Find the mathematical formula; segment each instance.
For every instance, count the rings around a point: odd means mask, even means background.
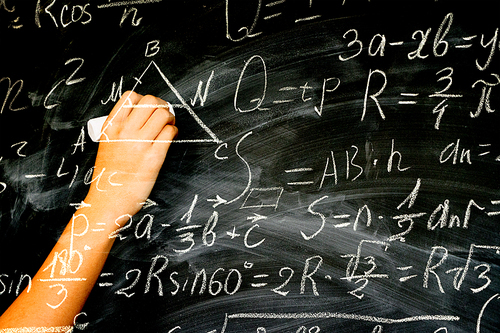
[[[406,324],[424,325],[424,331],[445,333],[472,317],[477,333],[500,301],[498,286],[500,246],[496,226],[500,212],[500,194],[495,184],[500,160],[500,142],[489,131],[498,117],[500,80],[498,68],[499,28],[475,26],[474,33],[463,27],[468,18],[449,10],[437,20],[410,27],[345,24],[337,29],[312,31],[317,27],[335,22],[327,8],[349,8],[353,1],[340,0],[332,7],[321,1],[260,0],[243,5],[227,0],[218,5],[218,39],[223,56],[205,55],[195,69],[175,72],[168,56],[176,47],[169,37],[153,34],[132,48],[140,56],[130,68],[118,68],[94,74],[95,56],[84,51],[65,53],[44,89],[32,90],[37,78],[13,74],[0,77],[0,119],[21,119],[34,109],[62,117],[71,104],[68,96],[85,94],[92,87],[91,102],[72,114],[85,114],[77,121],[46,126],[52,132],[64,131],[64,141],[56,135],[47,141],[57,152],[39,150],[32,132],[4,138],[0,161],[5,170],[0,179],[0,201],[10,193],[26,193],[25,201],[40,212],[64,205],[78,188],[119,186],[111,176],[96,173],[85,160],[97,146],[90,142],[82,120],[92,107],[110,108],[126,90],[159,89],[193,132],[173,141],[176,150],[171,167],[179,181],[166,173],[160,176],[157,193],[142,204],[142,211],[134,216],[125,214],[110,222],[120,227],[112,232],[82,214],[72,215],[71,247],[56,253],[43,268],[51,277],[43,280],[60,298],[59,303],[46,303],[55,310],[67,300],[66,282],[87,281],[79,272],[90,246],[73,247],[80,236],[97,235],[114,240],[120,249],[137,246],[137,259],[123,260],[119,272],[104,268],[95,285],[96,293],[111,294],[116,302],[146,298],[159,303],[245,299],[254,293],[277,307],[232,306],[220,312],[206,333],[246,331],[265,333],[281,326],[285,332],[314,333],[330,331],[331,322],[362,322],[367,332],[380,333]],[[166,6],[163,0],[77,2],[36,0],[29,16],[10,0],[0,0],[0,11],[10,19],[2,25],[15,34],[31,27],[39,31],[90,31],[105,17],[120,28],[147,29],[150,17],[143,8]],[[333,298],[343,304],[368,304],[392,287],[402,294],[423,295],[426,303],[440,303],[440,297],[481,300],[466,312],[425,309],[413,315],[398,311],[371,315],[340,308],[314,309],[313,303]],[[25,287],[29,292],[33,277],[24,270],[3,270],[0,266],[0,299],[19,295]],[[96,320],[83,311],[74,319],[76,329],[84,330]],[[194,327],[174,322],[163,327],[166,332],[187,332]],[[193,259],[231,250],[232,260]],[[298,43],[286,29],[309,28]],[[90,206],[79,198],[69,203],[71,210]],[[48,192],[43,204],[36,204],[38,190]],[[274,38],[284,38],[278,46],[265,44]],[[50,199],[51,192],[64,195],[66,200]],[[183,167],[196,172],[187,180]],[[285,301],[298,302],[288,312]],[[231,47],[241,48],[236,58]]]

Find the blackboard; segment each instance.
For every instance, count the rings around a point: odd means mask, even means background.
[[[269,0],[237,1],[178,1],[0,0],[1,71],[0,76],[0,311],[4,311],[35,274],[89,187],[86,176],[93,165],[98,145],[87,136],[87,120],[108,114],[121,92],[129,89],[159,96],[175,106],[179,131],[146,207],[123,229],[81,314],[75,320],[75,332],[499,332],[500,305],[500,137],[499,5],[497,1]]]

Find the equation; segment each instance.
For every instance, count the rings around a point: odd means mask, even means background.
[[[68,298],[68,285],[88,281],[80,269],[93,245],[79,242],[89,237],[115,241],[116,255],[96,279],[95,293],[114,300],[102,313],[122,312],[121,305],[146,300],[156,305],[186,303],[185,308],[218,303],[211,320],[203,324],[203,333],[288,331],[298,333],[327,332],[338,323],[352,323],[371,333],[419,327],[434,333],[445,333],[463,325],[480,332],[500,301],[498,225],[500,198],[496,182],[500,165],[500,143],[495,132],[499,106],[500,72],[498,67],[499,29],[490,24],[470,26],[469,18],[453,10],[402,27],[398,24],[364,25],[354,10],[355,0],[321,1],[261,0],[243,4],[228,0],[193,8],[193,16],[205,23],[208,17],[218,25],[188,32],[203,40],[200,54],[191,54],[179,36],[190,21],[173,33],[136,34],[121,50],[112,50],[112,59],[103,60],[83,47],[64,52],[49,64],[58,68],[47,79],[7,73],[0,78],[0,118],[5,129],[17,126],[17,119],[35,131],[20,130],[11,136],[3,136],[0,154],[0,200],[23,202],[23,213],[2,211],[0,218],[22,219],[30,209],[37,218],[57,208],[72,213],[69,247],[54,254],[41,269],[51,276],[37,281],[49,285],[57,300],[46,305],[57,310]],[[76,194],[93,185],[98,191],[121,185],[89,165],[98,146],[89,140],[85,121],[116,103],[126,90],[143,91],[151,89],[174,106],[179,132],[152,196],[142,203],[141,212],[97,223],[75,210],[92,207]],[[14,34],[33,29],[38,32],[91,33],[104,17],[124,33],[146,31],[154,25],[152,11],[168,6],[164,0],[77,2],[36,0],[27,8],[8,0],[0,0],[3,28]],[[29,293],[34,277],[19,263],[20,269],[0,268],[0,300],[19,295],[25,287]],[[199,327],[175,319],[161,327],[166,332],[188,332]],[[83,311],[73,320],[76,328],[85,331],[97,320]],[[399,297],[396,310],[380,311],[385,300]],[[86,101],[75,111],[72,95]],[[336,18],[332,8],[346,11],[347,18]],[[253,295],[263,303],[253,306]]]

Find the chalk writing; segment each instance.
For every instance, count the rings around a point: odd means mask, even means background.
[[[169,2],[160,0],[102,1],[36,1],[21,5],[9,0],[0,0],[4,73],[0,77],[0,258],[0,306],[5,307],[24,290],[31,293],[33,282],[44,284],[53,296],[41,304],[55,312],[73,296],[69,284],[82,284],[90,278],[82,273],[91,245],[77,242],[87,236],[115,243],[85,308],[74,319],[74,331],[243,332],[280,332],[313,333],[336,331],[383,333],[387,331],[452,332],[496,332],[500,296],[498,222],[500,216],[498,118],[500,75],[498,67],[499,29],[493,3],[422,1],[399,7],[390,1],[264,0],[249,1]],[[120,142],[171,146],[149,198],[140,203],[141,211],[134,215],[118,212],[110,221],[94,223],[75,209],[92,208],[84,196],[89,187],[103,195],[126,185],[117,172],[93,165],[98,145]],[[156,95],[169,103],[143,105],[151,109],[173,106],[180,135],[173,140],[112,139],[103,127],[100,144],[87,138],[86,120],[106,115],[126,91]],[[69,244],[51,255],[42,268],[48,277],[32,281],[36,265],[62,225],[60,218],[70,216]],[[126,96],[107,126],[138,107]],[[18,328],[26,332],[71,330],[65,327]]]
[[[23,80],[18,80],[13,83],[9,77],[4,77],[0,79],[0,84],[5,81],[7,84],[7,88],[4,99],[2,105],[0,109],[0,115],[6,109],[6,105],[9,111],[19,111],[24,110],[28,108],[28,106],[15,107],[13,106],[22,90],[24,84]],[[10,98],[13,91],[17,85],[17,90],[15,90],[15,95]]]

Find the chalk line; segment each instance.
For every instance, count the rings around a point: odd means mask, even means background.
[[[449,315],[425,315],[413,316],[397,319],[364,315],[352,314],[333,312],[319,312],[315,313],[237,313],[228,315],[228,318],[233,319],[329,319],[329,318],[353,320],[387,324],[392,324],[425,321],[459,321],[461,317]]]
[[[55,327],[28,327],[14,328],[0,329],[0,333],[42,333],[50,332],[69,333],[73,332],[73,327],[71,326],[57,326]]]
[[[97,7],[98,9],[115,7],[126,6],[135,5],[148,4],[162,2],[162,0],[133,0],[129,1],[122,1],[105,4],[99,5]]]

